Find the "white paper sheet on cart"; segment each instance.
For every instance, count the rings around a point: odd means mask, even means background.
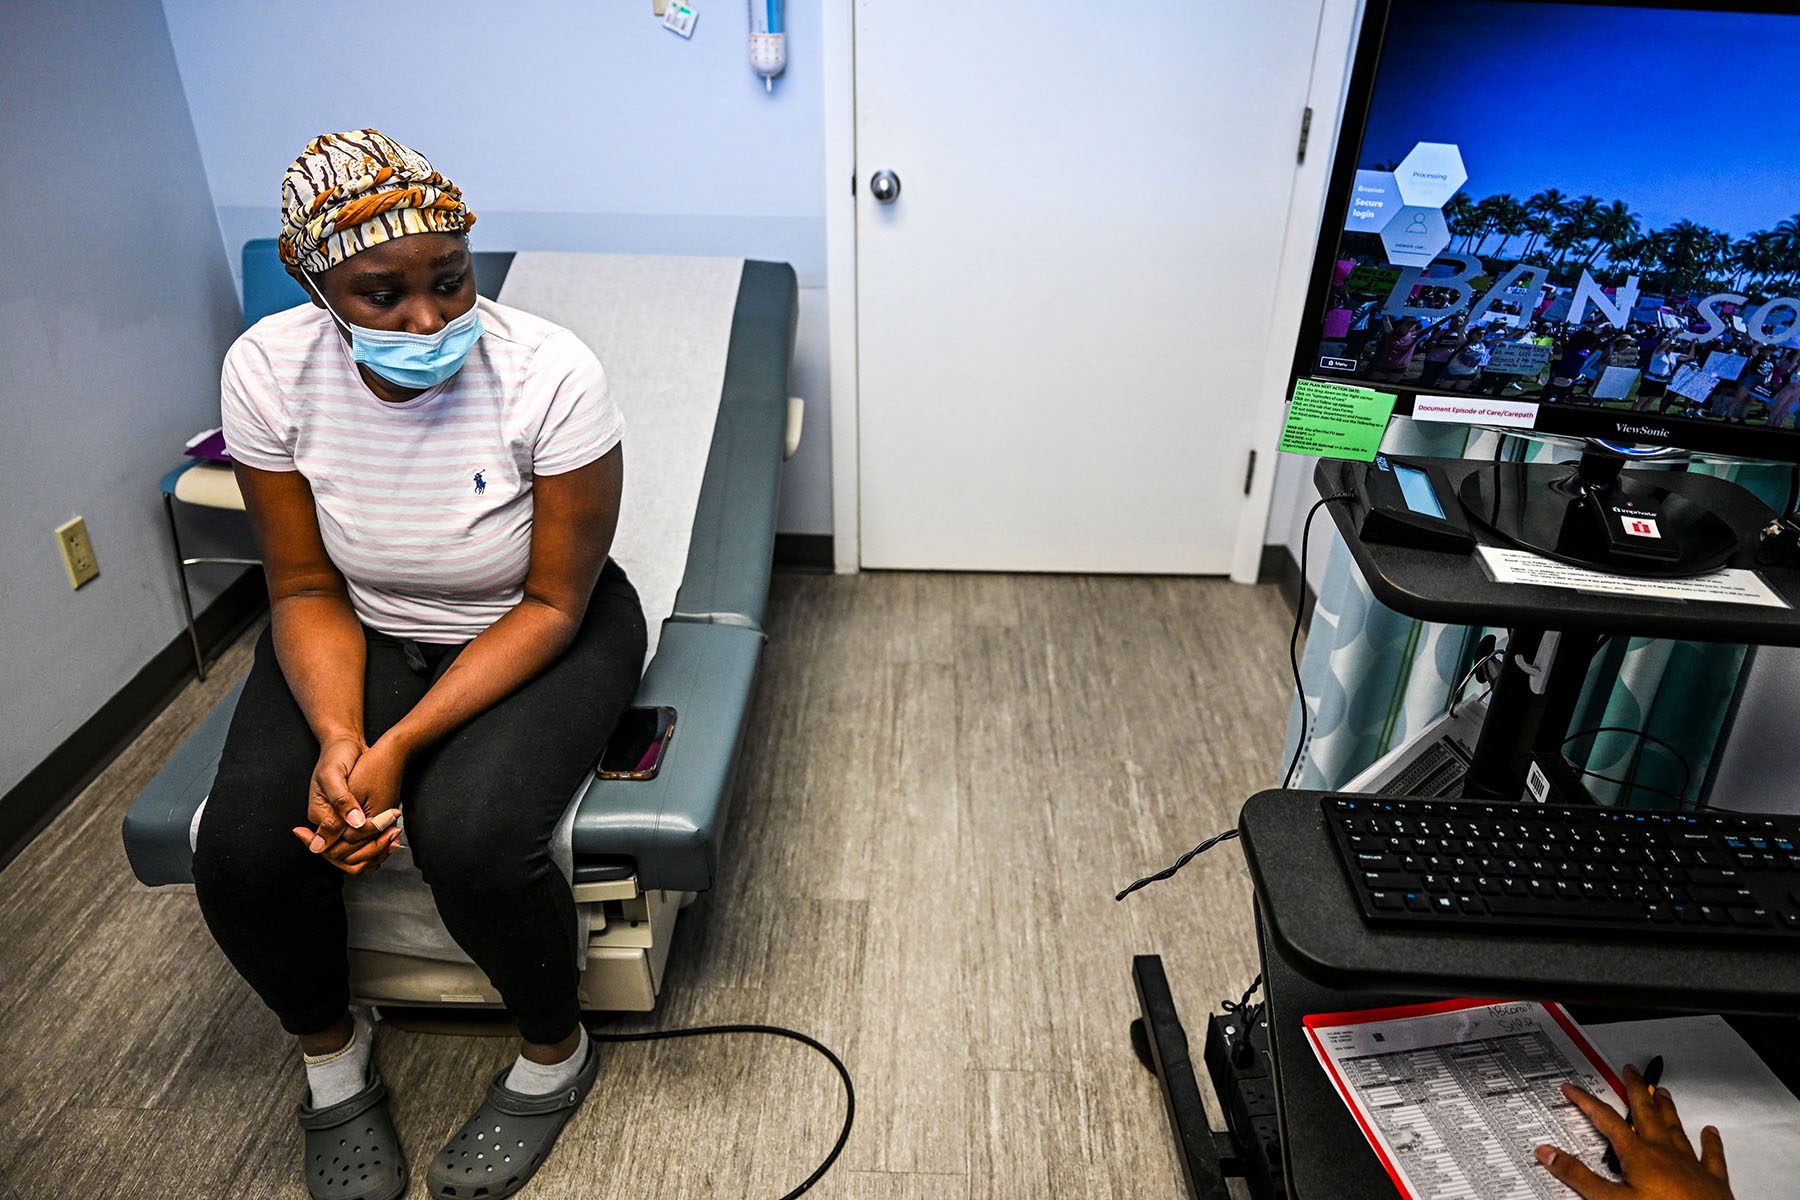
[[[1556,587],[1592,593],[1690,601],[1711,601],[1784,608],[1790,607],[1753,569],[1730,568],[1694,578],[1660,579],[1626,576],[1594,571],[1518,549],[1482,545],[1478,549],[1485,570],[1495,582]]]
[[[1700,1128],[1710,1124],[1720,1129],[1733,1193],[1737,1200],[1791,1200],[1800,1180],[1800,1103],[1734,1029],[1718,1015],[1696,1015],[1584,1026],[1584,1032],[1619,1072],[1628,1063],[1641,1068],[1656,1054],[1664,1059],[1663,1085],[1668,1088],[1689,1138],[1698,1146]]]
[[[1568,1200],[1569,1192],[1534,1160],[1534,1147],[1547,1141],[1598,1165],[1606,1145],[1584,1115],[1560,1095],[1560,1085],[1568,1080],[1598,1095],[1618,1095],[1604,1060],[1560,1006],[1526,1002],[1459,1000],[1350,1013],[1326,1014],[1304,1017],[1307,1035],[1320,1061],[1402,1195],[1413,1200]]]

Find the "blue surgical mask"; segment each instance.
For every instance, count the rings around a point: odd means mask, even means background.
[[[344,321],[331,307],[314,279],[314,286],[327,311],[350,332],[352,358],[389,382],[408,389],[424,390],[440,384],[457,373],[484,330],[476,306],[450,322],[437,332],[428,335],[370,329]]]

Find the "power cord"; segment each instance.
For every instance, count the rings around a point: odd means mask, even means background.
[[[830,1049],[808,1035],[782,1027],[756,1024],[726,1024],[641,1033],[605,1033],[589,1031],[590,1038],[599,1042],[619,1043],[653,1041],[727,1034],[755,1034],[779,1037],[799,1042],[818,1052],[830,1063],[841,1079],[846,1099],[846,1111],[840,1132],[828,1155],[802,1183],[782,1196],[779,1200],[794,1200],[812,1188],[837,1160],[851,1133],[855,1110],[855,1097],[851,1078],[843,1062]]]
[[[1251,997],[1262,987],[1263,975],[1259,973],[1236,1001],[1226,1000],[1221,1003],[1221,1010],[1228,1014],[1245,1013],[1246,1029],[1254,1025],[1266,1004],[1266,998],[1253,1005],[1250,1004]]]
[[[1264,977],[1260,972],[1235,1002],[1228,999],[1221,1002],[1221,1010],[1227,1013],[1234,1013],[1243,1009],[1248,1005],[1251,998],[1260,988]]]
[[[1170,878],[1196,857],[1224,842],[1236,839],[1240,834],[1235,827],[1208,838],[1184,854],[1168,867],[1156,873],[1136,880],[1115,895],[1115,901],[1121,901],[1132,893],[1150,884]],[[1290,636],[1290,663],[1296,692],[1300,703],[1301,727],[1294,757],[1289,766],[1284,787],[1291,787],[1295,770],[1306,741],[1307,714],[1305,696],[1299,670],[1297,646],[1304,608],[1297,599],[1293,626]],[[1299,567],[1301,599],[1306,585],[1306,567],[1312,522],[1319,510],[1331,502],[1353,499],[1355,493],[1346,491],[1321,498],[1310,508],[1304,523]]]
[[[1593,735],[1608,733],[1622,733],[1659,746],[1668,751],[1682,767],[1684,773],[1682,787],[1684,791],[1692,782],[1693,768],[1686,756],[1672,743],[1644,730],[1621,726],[1605,725],[1581,729],[1570,734],[1561,744],[1565,747],[1572,741]]]
[[[1239,838],[1239,832],[1235,827],[1208,838],[1184,854],[1168,867],[1154,874],[1136,880],[1115,895],[1115,901],[1121,901],[1130,894],[1152,883],[1168,879],[1184,867],[1189,861],[1218,844]]]
[[[1484,634],[1476,645],[1474,663],[1451,691],[1448,706],[1448,715],[1453,719],[1457,717],[1463,694],[1470,680],[1479,678],[1487,687],[1478,699],[1484,698],[1492,692],[1504,663],[1506,647],[1500,646],[1495,634]]]
[[[1293,756],[1284,777],[1283,789],[1291,789],[1306,744],[1309,718],[1298,660],[1298,640],[1301,628],[1304,604],[1297,602],[1290,637],[1290,663],[1296,696],[1299,702],[1300,728]],[[1326,504],[1354,499],[1354,492],[1346,491],[1323,497],[1312,505],[1304,522],[1299,567],[1301,599],[1307,585],[1307,563],[1310,541],[1310,531],[1314,517]]]
[[[1675,800],[1679,808],[1687,805],[1686,795],[1692,782],[1693,768],[1687,757],[1671,742],[1643,730],[1620,726],[1603,725],[1581,729],[1570,734],[1561,743],[1565,762],[1579,774],[1631,789],[1638,789],[1659,794]],[[1566,748],[1570,743],[1582,738],[1607,733],[1625,734],[1639,739],[1639,755],[1643,743],[1656,744],[1668,752],[1679,764],[1684,773],[1679,795],[1666,789],[1636,781],[1631,778],[1621,778],[1576,766],[1567,759]],[[1638,755],[1634,753],[1631,774],[1635,775]]]
[[[1259,1019],[1266,1004],[1266,999],[1251,1006],[1250,999],[1262,986],[1263,976],[1259,973],[1236,1002],[1228,999],[1221,1002],[1220,1009],[1229,1016],[1243,1013],[1244,1035],[1237,1043],[1233,1058],[1236,1065],[1241,1068],[1249,1065],[1254,1053],[1250,1041],[1250,1033]]]
[[[1684,797],[1661,787],[1574,766],[1570,763],[1570,769],[1579,775],[1600,780],[1618,785],[1627,791],[1636,790],[1657,794],[1668,798],[1674,802],[1677,809],[1687,808],[1687,802]]]

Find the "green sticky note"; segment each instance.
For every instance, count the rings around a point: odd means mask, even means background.
[[[1352,385],[1303,379],[1296,381],[1278,447],[1280,451],[1358,461],[1373,461],[1398,397],[1392,394]]]

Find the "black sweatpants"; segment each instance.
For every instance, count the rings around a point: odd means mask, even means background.
[[[647,629],[637,594],[619,566],[607,562],[580,629],[565,653],[536,677],[408,764],[401,794],[407,841],[449,932],[496,986],[526,1040],[551,1044],[572,1033],[578,1020],[575,913],[570,888],[549,855],[550,836],[636,689],[641,673]],[[320,749],[281,671],[266,630],[232,721],[216,779],[198,830],[193,872],[202,914],[221,949],[291,1034],[318,1033],[344,1014],[349,1000],[343,873],[301,844],[290,830],[306,823],[307,789]],[[410,643],[365,629],[368,645],[365,690],[365,738],[371,743],[413,708],[464,647]]]

